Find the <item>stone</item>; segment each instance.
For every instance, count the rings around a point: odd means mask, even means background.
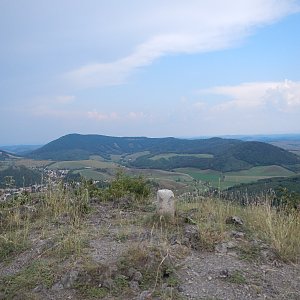
[[[143,276],[141,272],[137,271],[136,271],[133,276],[133,280],[139,282],[139,284],[142,280]]]
[[[134,275],[137,271],[135,268],[131,267],[129,268],[127,273],[128,277],[132,279]]]
[[[227,253],[229,249],[233,249],[237,246],[236,245],[234,242],[230,241],[226,242],[220,243],[215,246],[215,251],[222,254],[226,254]]]
[[[69,288],[71,288],[74,284],[78,278],[79,272],[76,270],[71,270],[71,271],[63,276],[60,281],[56,283],[52,286],[52,290],[57,291]]]
[[[227,278],[229,276],[229,272],[228,269],[224,269],[220,271],[220,278]]]
[[[239,225],[239,226],[243,225],[244,222],[243,221],[240,217],[236,216],[231,216],[226,219],[226,224],[230,224]]]
[[[230,233],[231,237],[233,237],[237,239],[241,239],[245,237],[245,233],[243,232],[235,231],[231,231]]]
[[[78,277],[79,273],[77,270],[72,270],[64,276],[61,281],[62,284],[64,288],[71,288],[74,284]]]
[[[146,290],[144,291],[139,295],[138,300],[151,300],[152,298],[152,293],[150,291]]]
[[[34,293],[40,293],[44,288],[45,287],[41,284],[40,284],[36,286],[33,290]]]
[[[182,244],[195,250],[201,250],[202,246],[200,232],[197,226],[191,225],[186,225],[184,229],[184,237],[182,241]]]
[[[168,215],[172,217],[176,216],[175,215],[175,198],[174,194],[171,190],[167,189],[162,189],[157,191],[157,213],[160,215]]]
[[[136,281],[130,281],[129,284],[130,288],[134,291],[139,291],[140,290],[139,283]]]

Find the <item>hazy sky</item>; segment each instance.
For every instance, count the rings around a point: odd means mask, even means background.
[[[151,137],[172,136],[182,137],[237,134],[300,133],[300,1],[286,0],[126,0],[0,0],[0,145],[45,143],[68,133],[90,133],[119,136],[147,136]]]

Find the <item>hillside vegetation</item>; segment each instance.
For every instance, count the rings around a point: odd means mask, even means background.
[[[35,184],[40,184],[42,176],[41,172],[35,169],[31,169],[21,165],[22,166],[11,166],[3,170],[0,170],[0,188],[3,188],[11,186],[12,187],[21,187],[25,186],[26,187]]]
[[[300,164],[300,157],[294,154],[275,146],[260,142],[245,142],[238,140],[217,138],[193,140],[170,138],[121,137],[113,137],[98,135],[87,135],[71,134],[60,138],[32,152],[29,157],[37,159],[48,159],[60,161],[71,160],[86,160],[95,155],[107,160],[111,160],[120,155],[120,162],[130,167],[154,169],[171,170],[178,168],[191,167],[202,169],[210,169],[225,172],[249,169],[254,166],[269,165],[280,165],[288,168],[293,165]],[[132,158],[125,158],[130,155]]]
[[[299,271],[300,247],[299,232],[300,228],[299,215],[295,210],[287,210],[286,207],[273,208],[267,200],[261,205],[241,206],[235,203],[224,202],[217,199],[192,196],[177,198],[177,216],[173,219],[157,215],[153,204],[154,194],[150,194],[149,185],[140,177],[130,177],[119,173],[106,188],[97,189],[91,182],[84,181],[79,185],[65,187],[62,185],[50,186],[47,192],[39,195],[22,195],[9,202],[1,203],[0,252],[0,299],[112,299],[126,300],[137,299],[160,299],[164,300],[207,299],[299,299]],[[231,216],[239,216],[243,222],[239,225],[227,223]]]

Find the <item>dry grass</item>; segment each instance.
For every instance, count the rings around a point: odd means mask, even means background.
[[[299,262],[300,258],[300,214],[296,211],[288,211],[284,209],[278,210],[267,203],[255,206],[241,206],[237,204],[216,199],[199,199],[195,198],[194,201],[184,202],[178,203],[178,211],[194,211],[194,218],[201,232],[203,238],[211,243],[215,243],[226,238],[226,233],[231,227],[224,222],[228,216],[240,216],[244,221],[243,230],[247,232],[253,238],[261,239],[268,243],[276,252],[282,260],[294,262]]]

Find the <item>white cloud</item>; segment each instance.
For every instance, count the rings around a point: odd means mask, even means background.
[[[119,119],[119,117],[118,113],[114,112],[107,113],[103,113],[96,111],[90,111],[88,112],[87,113],[87,117],[91,119],[93,119],[97,121],[108,121],[115,120]]]
[[[199,101],[193,104],[193,108],[197,110],[198,111],[204,111],[206,109],[207,105],[204,101]]]
[[[117,34],[120,35],[124,24],[124,34],[129,37],[139,31],[139,42],[131,45],[132,53],[110,62],[103,62],[87,64],[63,74],[63,79],[80,88],[115,85],[124,83],[132,72],[139,68],[149,65],[158,58],[171,54],[196,53],[218,50],[234,46],[253,31],[256,27],[268,24],[298,10],[297,1],[289,0],[278,1],[274,0],[219,0],[205,1],[193,0],[188,2],[180,1],[152,1],[151,7],[136,2],[134,11],[130,11],[125,21],[119,19],[120,25]],[[138,29],[133,27],[138,25]]]
[[[144,112],[135,112],[133,111],[128,113],[128,118],[131,120],[140,120],[146,118],[146,116]]]
[[[275,110],[285,112],[293,112],[297,109],[300,109],[300,82],[295,82],[286,80],[281,82],[256,82],[244,83],[234,86],[220,86],[200,91],[201,95],[210,94],[224,96],[224,100],[217,104],[211,106],[214,111],[227,111],[232,109],[249,110],[267,108],[271,110]]]

